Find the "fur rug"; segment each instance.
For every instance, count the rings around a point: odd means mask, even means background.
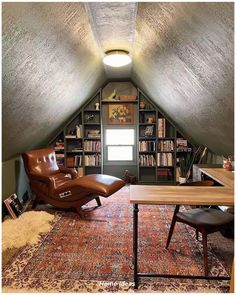
[[[2,227],[2,252],[10,248],[18,248],[22,247],[26,245],[33,245],[37,243],[40,239],[40,234],[46,233],[46,232],[50,231],[54,217],[54,215],[48,213],[43,211],[30,211],[22,214],[16,219],[8,219],[3,222]]]

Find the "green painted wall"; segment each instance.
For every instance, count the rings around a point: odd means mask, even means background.
[[[15,157],[14,159],[7,161],[3,162],[2,165],[2,194],[3,200],[7,197],[5,196],[12,194],[16,192],[16,186],[15,167]]]
[[[28,179],[25,173],[23,163],[21,157],[18,157],[2,163],[2,196],[3,200],[8,196],[14,193],[18,194],[18,196],[21,201],[23,196],[26,191],[30,192],[28,184]]]

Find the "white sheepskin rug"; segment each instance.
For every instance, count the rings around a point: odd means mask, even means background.
[[[32,245],[38,242],[39,238],[40,238],[40,234],[48,232],[52,226],[52,222],[54,218],[54,215],[48,213],[43,211],[28,211],[19,216],[19,218],[15,219],[8,219],[3,222],[2,227],[2,249],[3,251],[7,249],[12,247],[19,248],[27,244]]]

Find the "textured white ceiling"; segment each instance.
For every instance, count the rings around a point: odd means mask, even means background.
[[[136,22],[137,8],[138,4],[134,2],[127,3],[118,2],[108,3],[106,2],[102,3],[96,2],[98,3],[89,3],[85,4],[88,13],[91,26],[97,43],[100,47],[101,56],[103,57],[105,52],[109,50],[116,49],[121,49],[129,51],[132,57],[134,43],[135,39],[135,32]],[[112,78],[128,78],[131,76],[132,64],[127,66],[120,68],[115,69],[108,66],[104,66],[107,77]]]
[[[131,2],[113,2],[69,3],[3,3],[2,31],[3,59],[3,160],[8,159],[30,148],[45,144],[81,105],[91,95],[109,78],[130,78],[145,91],[174,122],[186,136],[198,143],[206,146],[218,154],[228,154],[233,152],[234,108],[234,3],[213,3]],[[102,59],[105,51],[116,48],[125,49],[131,52],[133,63],[130,67],[114,70],[103,66]]]

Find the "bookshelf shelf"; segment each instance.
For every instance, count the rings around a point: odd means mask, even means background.
[[[100,126],[100,123],[84,123],[84,125],[98,126]]]

